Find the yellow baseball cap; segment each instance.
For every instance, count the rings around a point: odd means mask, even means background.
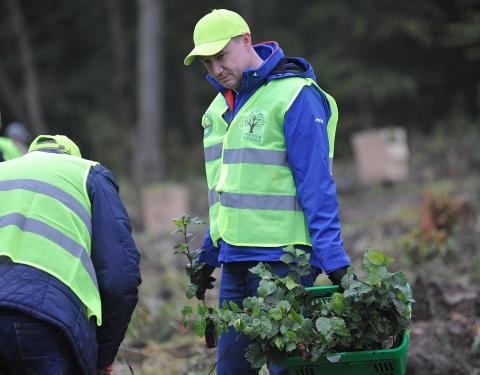
[[[244,33],[250,33],[249,27],[245,20],[237,13],[226,9],[215,9],[200,19],[196,24],[193,35],[193,39],[195,47],[184,60],[184,65],[190,65],[193,60],[198,56],[211,56],[216,54],[222,50],[228,43],[231,39]]]
[[[53,149],[58,151],[62,153],[74,156],[81,157],[80,149],[73,141],[66,136],[62,135],[39,135],[30,145],[28,152],[36,151],[38,150]]]

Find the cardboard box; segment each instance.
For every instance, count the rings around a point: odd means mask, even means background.
[[[384,128],[364,131],[354,134],[352,139],[355,161],[360,180],[365,184],[384,183],[384,182],[391,183],[399,182],[408,179],[409,171],[409,151],[407,143],[407,137],[405,129],[397,127]]]

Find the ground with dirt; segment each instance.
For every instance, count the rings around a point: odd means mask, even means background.
[[[472,139],[480,139],[478,130],[470,130],[468,134],[461,132],[448,137],[441,132],[425,137],[416,136],[410,144],[412,158],[410,180],[393,185],[360,186],[356,177],[353,163],[347,160],[336,162],[334,170],[342,213],[343,235],[346,248],[357,268],[366,247],[372,246],[387,253],[397,260],[391,269],[404,271],[411,282],[415,301],[408,359],[408,375],[480,375],[480,256],[479,252],[480,234],[480,174],[480,153]],[[160,236],[144,233],[135,235],[142,254],[143,281],[140,302],[116,362],[116,374],[170,375],[179,374],[206,375],[215,365],[215,351],[204,348],[202,340],[183,327],[180,310],[187,302],[183,291],[187,281],[182,268],[184,260],[172,254],[174,241],[169,235]],[[215,304],[216,294],[215,290],[207,296],[210,303]],[[318,282],[324,284],[325,278],[319,277]],[[205,212],[192,212],[206,216]],[[194,195],[193,199],[204,199]]]

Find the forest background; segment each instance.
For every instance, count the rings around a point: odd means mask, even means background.
[[[143,210],[145,187],[174,184],[176,190],[187,186],[189,205],[172,209],[172,216],[182,215],[184,208],[206,219],[207,200],[204,176],[201,117],[216,91],[205,79],[205,70],[198,62],[186,68],[182,61],[193,46],[192,33],[196,20],[217,7],[239,11],[250,25],[254,42],[277,40],[287,56],[303,56],[313,65],[320,86],[335,97],[341,113],[336,136],[334,172],[341,210],[345,248],[357,266],[367,245],[372,245],[397,258],[396,267],[406,272],[412,283],[415,301],[408,374],[480,374],[480,251],[480,126],[480,0],[427,0],[411,1],[375,0],[300,1],[268,0],[193,1],[181,0],[0,0],[0,109],[3,125],[21,120],[33,134],[66,134],[78,143],[85,158],[99,161],[114,172],[133,222],[135,239],[142,254],[142,283],[140,301],[115,367],[118,374],[130,374],[127,362],[137,374],[207,374],[214,365],[214,352],[206,352],[201,340],[183,328],[180,309],[186,303],[183,288],[186,282],[180,259],[173,256],[170,222],[153,234],[145,229]],[[354,164],[351,137],[359,131],[393,126],[403,127],[408,134],[410,176],[398,184],[362,185]],[[206,297],[215,304],[216,290]],[[198,228],[197,245],[204,228]]]
[[[424,0],[413,2],[398,2],[390,0],[292,1],[263,1],[109,0],[43,1],[1,0],[0,5],[0,109],[4,124],[14,120],[24,122],[33,133],[64,133],[76,140],[87,158],[101,161],[120,177],[136,177],[148,182],[171,179],[184,180],[190,176],[203,174],[200,117],[215,93],[213,88],[206,82],[204,68],[198,63],[186,68],[182,60],[193,46],[192,33],[196,21],[214,8],[227,8],[240,12],[250,25],[254,42],[277,40],[287,56],[304,56],[315,69],[320,86],[336,98],[340,110],[336,154],[340,158],[350,155],[349,135],[357,130],[393,124],[426,134],[455,112],[469,119],[478,119],[480,108],[480,2],[472,0]]]

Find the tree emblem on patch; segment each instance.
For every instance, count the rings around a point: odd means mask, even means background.
[[[258,144],[262,142],[263,136],[264,126],[266,122],[266,111],[255,109],[246,113],[243,121],[242,138],[244,141],[248,141],[253,142]]]
[[[204,128],[204,138],[207,138],[212,133],[213,129],[213,121],[211,115],[208,113],[206,113],[202,118],[202,125]]]

